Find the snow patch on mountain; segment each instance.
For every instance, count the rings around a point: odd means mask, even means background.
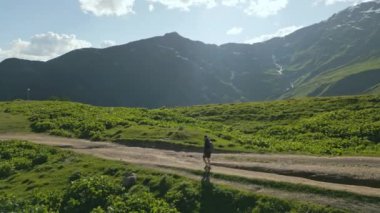
[[[376,9],[371,8],[368,10],[360,12],[362,13],[380,13],[380,8]]]
[[[362,31],[363,29],[359,27],[355,26],[351,26],[352,28],[357,30]]]
[[[277,73],[280,75],[283,75],[283,66],[277,63],[277,60],[275,55],[272,55],[272,58],[273,62],[277,69]]]

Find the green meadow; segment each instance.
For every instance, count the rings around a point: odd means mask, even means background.
[[[232,189],[205,181],[196,181],[175,175],[162,173],[158,171],[140,168],[136,166],[114,161],[105,160],[45,146],[33,144],[25,141],[1,141],[0,146],[0,206],[1,212],[50,212],[149,212],[153,213],[188,212],[318,212],[344,212],[344,211],[308,203],[293,201],[288,201],[270,197],[253,194]],[[131,182],[123,181],[124,177],[132,176],[137,177]]]
[[[204,135],[209,135],[213,140],[216,151],[227,152],[284,153],[322,155],[358,155],[379,156],[380,138],[380,96],[354,96],[352,97],[308,98],[268,102],[221,104],[185,107],[151,109],[119,107],[100,107],[66,101],[22,101],[0,102],[0,134],[15,134],[33,132],[59,136],[113,142],[131,145],[193,150],[202,148]],[[178,175],[161,170],[145,168],[120,162],[106,160],[22,141],[13,140],[0,142],[0,212],[16,212],[21,209],[26,212],[195,212],[340,212],[345,211],[324,206],[292,200],[287,200],[255,194],[206,181],[197,181],[184,175]],[[239,177],[212,174],[212,178],[244,184],[252,184],[275,190],[313,194],[317,196],[346,199],[370,204],[378,202],[378,198],[362,196],[348,192],[334,191],[308,186],[259,180],[250,180]],[[137,177],[135,182],[126,184],[124,178],[133,175]],[[203,175],[198,171],[184,171],[197,176]]]
[[[220,151],[229,151],[271,153],[292,153],[322,155],[357,155],[380,156],[380,96],[353,96],[349,97],[308,98],[266,102],[206,105],[200,106],[152,109],[118,107],[98,107],[79,103],[60,101],[16,101],[0,103],[0,132],[7,132],[11,131],[24,132],[30,131],[66,137],[84,138],[99,141],[111,141],[121,143],[145,146],[164,146],[184,149],[201,148],[204,135],[209,135],[214,142],[214,147]]]

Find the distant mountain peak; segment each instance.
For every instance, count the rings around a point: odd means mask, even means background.
[[[163,38],[164,37],[171,38],[185,38],[178,33],[176,32],[171,32],[169,33],[164,34]]]
[[[324,22],[306,27],[287,36],[252,45],[240,44],[212,45],[184,37],[176,32],[172,32],[104,49],[84,49],[72,51],[47,62],[34,62],[15,59],[9,59],[0,64],[0,100],[11,100],[25,97],[25,88],[33,88],[33,98],[43,100],[53,96],[66,97],[74,101],[107,106],[157,107],[166,106],[180,106],[200,104],[268,100],[294,97],[369,94],[380,94],[380,67],[379,63],[380,55],[380,29],[379,18],[380,0],[359,4],[352,8],[343,10]]]
[[[375,0],[377,1],[371,1],[365,2],[352,6],[348,8],[347,7],[347,11],[354,12],[361,12],[361,13],[365,12],[370,9],[376,9],[380,8],[380,0]]]
[[[365,2],[355,5],[352,6],[335,14],[327,20],[330,21],[335,21],[335,23],[344,24],[350,23],[349,24],[362,22],[366,19],[370,18],[373,16],[378,16],[380,13],[380,0],[375,0],[377,1],[371,1]]]
[[[7,62],[7,64],[12,63],[28,62],[38,62],[40,61],[26,60],[28,59],[13,58],[7,58],[2,61],[0,63],[6,64]]]

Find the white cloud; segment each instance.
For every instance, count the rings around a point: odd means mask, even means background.
[[[228,35],[238,35],[242,33],[243,29],[244,28],[238,27],[234,27],[230,29],[225,33]]]
[[[288,0],[251,0],[249,1],[249,5],[244,11],[245,13],[249,15],[256,15],[256,16],[264,18],[272,15],[276,15],[280,10],[285,9],[288,3]]]
[[[246,0],[222,0],[222,5],[230,7],[234,7],[239,5],[240,4],[246,3]]]
[[[299,29],[303,27],[301,26],[290,26],[278,30],[274,33],[270,34],[266,34],[250,39],[244,42],[246,43],[250,43],[250,44],[262,42],[269,40],[276,37],[283,37],[294,32]]]
[[[107,48],[105,47],[115,46],[116,44],[116,42],[112,40],[104,40],[100,45],[101,48]]]
[[[189,11],[193,7],[200,7],[213,8],[219,5],[222,5],[226,7],[236,7],[242,10],[249,15],[255,15],[259,17],[267,17],[272,15],[276,15],[278,12],[286,7],[288,3],[288,0],[146,0],[149,4],[147,9],[151,12],[155,10],[155,4],[160,4],[170,9],[178,9],[184,11]],[[133,8],[136,0],[78,0],[81,8],[83,12],[87,13],[91,13],[97,16],[120,16],[124,15],[133,14],[134,12]],[[334,1],[332,0],[323,0],[326,1]],[[321,0],[313,0],[316,1],[323,1]],[[340,1],[345,1],[343,0],[337,0]]]
[[[211,8],[216,6],[217,4],[216,0],[148,0],[149,2],[162,4],[163,5],[170,9],[180,9],[185,11],[189,11],[190,9],[190,7],[199,6],[204,6],[208,8]]]
[[[155,8],[153,4],[150,4],[148,7],[148,8],[150,12],[154,11]]]
[[[314,0],[314,5],[319,5],[317,4],[323,3],[328,6],[331,5],[333,5],[340,2],[353,2],[351,3],[356,4],[364,2],[375,1],[373,0]]]
[[[31,60],[35,60],[46,61],[66,53],[75,49],[83,48],[92,46],[90,42],[83,40],[77,39],[75,35],[58,34],[51,32],[44,34],[39,34],[35,35],[28,41],[17,39],[12,42],[9,49],[3,50],[0,51],[0,60],[13,57]]]
[[[86,13],[92,13],[97,16],[120,16],[129,14],[134,13],[133,8],[135,0],[79,0],[80,6],[82,10]]]
[[[259,17],[267,17],[272,15],[276,15],[278,12],[286,7],[288,3],[288,0],[148,0],[149,2],[154,3],[159,3],[165,6],[170,9],[180,9],[185,11],[189,11],[191,7],[198,6],[204,6],[208,8],[212,8],[218,5],[222,5],[228,7],[234,7],[243,8],[245,13],[249,15],[255,15]]]

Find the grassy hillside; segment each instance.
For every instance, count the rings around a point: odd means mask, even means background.
[[[25,116],[18,114],[14,115],[0,111],[0,133],[11,132],[9,131],[16,132],[26,132],[31,131],[28,120]]]
[[[174,175],[163,174],[156,171],[144,169],[114,161],[108,161],[44,146],[32,144],[24,141],[1,141],[0,146],[0,210],[6,212],[18,211],[29,212],[151,212],[157,213],[180,212],[310,212],[342,212],[342,211],[326,207],[292,201],[288,201],[241,192],[206,182],[198,182]],[[133,175],[137,177],[135,182],[126,183],[123,178]]]
[[[372,79],[360,79],[360,81],[352,82],[346,82],[343,85],[344,91],[335,90],[332,88],[336,83],[341,81],[349,77],[354,77],[371,70],[377,70],[377,72],[380,72],[380,59],[375,57],[370,59],[363,62],[359,62],[355,63],[349,65],[328,70],[325,71],[308,80],[303,82],[294,89],[282,96],[285,97],[294,97],[317,96],[337,95],[348,94],[370,94],[368,93],[380,94],[374,90],[369,88],[375,87],[380,81],[378,78]],[[359,82],[366,83],[367,87],[364,89],[356,91],[349,91]]]
[[[8,117],[12,117],[15,122],[0,128],[9,128],[9,131],[20,130],[28,131],[27,125],[35,132],[44,132],[54,135],[69,137],[87,138],[94,140],[107,140],[130,144],[170,146],[174,145],[187,148],[196,147],[201,147],[203,142],[203,135],[207,134],[213,139],[216,149],[223,150],[254,152],[269,152],[302,153],[332,155],[348,154],[353,155],[380,155],[380,96],[357,96],[352,97],[310,98],[303,99],[267,102],[210,105],[187,107],[153,109],[97,107],[78,103],[54,101],[17,101],[0,103],[0,120],[7,120],[12,123]]]

